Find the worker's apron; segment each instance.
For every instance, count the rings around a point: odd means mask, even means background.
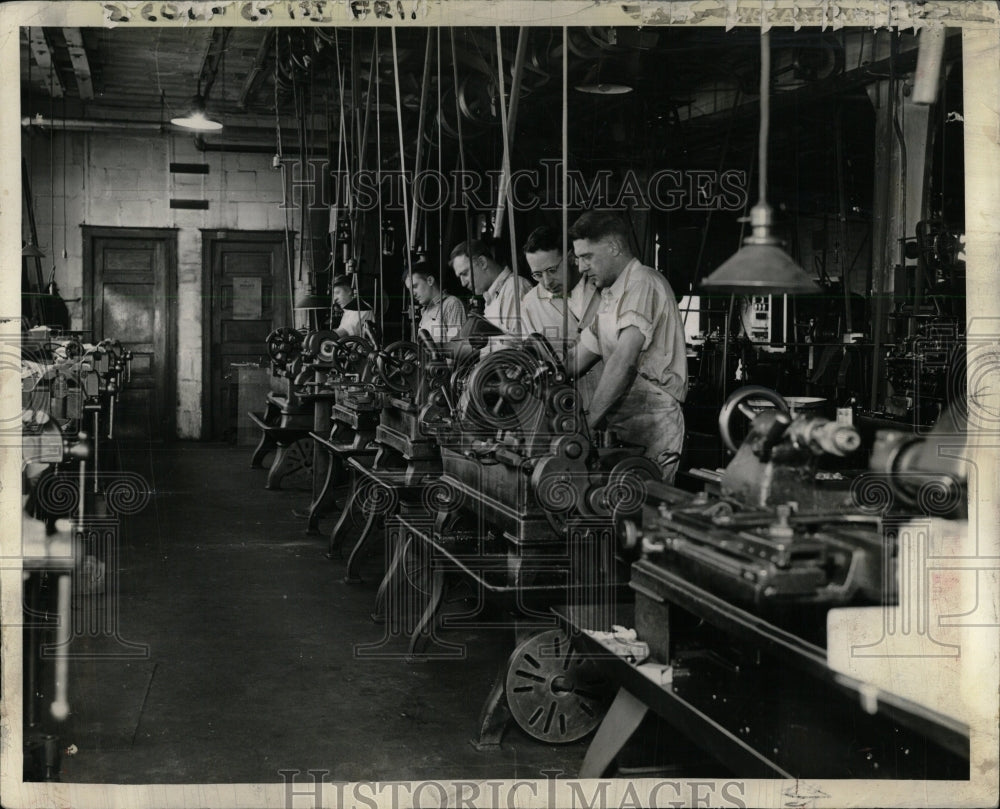
[[[629,391],[607,415],[607,428],[613,431],[622,441],[644,447],[643,455],[658,465],[662,472],[664,482],[672,483],[678,467],[684,439],[684,418],[681,404],[657,383],[638,374]],[[597,314],[597,332],[602,355],[606,359],[612,355],[618,345],[618,313],[613,310]]]

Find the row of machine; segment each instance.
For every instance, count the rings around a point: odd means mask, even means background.
[[[743,777],[884,778],[968,778],[970,731],[959,710],[938,710],[922,696],[877,689],[836,657],[842,645],[837,610],[862,610],[869,618],[916,610],[898,584],[911,550],[904,527],[916,519],[965,531],[965,476],[941,458],[939,436],[880,430],[868,447],[848,418],[837,422],[760,386],[741,387],[726,399],[717,426],[731,457],[723,469],[683,469],[676,485],[665,485],[640,446],[625,446],[610,434],[590,434],[578,393],[555,348],[538,334],[506,349],[479,352],[491,327],[473,314],[462,331],[472,352],[436,344],[429,334],[384,346],[371,322],[357,338],[329,331],[276,330],[267,341],[274,385],[263,412],[251,414],[262,432],[251,465],[268,468],[266,486],[274,490],[291,471],[310,471],[313,496],[306,516],[310,533],[331,517],[326,556],[345,561],[347,582],[370,571],[382,579],[371,612],[412,655],[459,656],[448,630],[485,617],[511,629],[511,653],[484,698],[474,742],[481,750],[497,746],[511,720],[532,737],[549,743],[572,742],[594,733],[579,775],[599,777],[640,750],[640,759]],[[948,416],[947,441],[964,443],[962,419]],[[464,612],[442,610],[448,592],[463,594]],[[371,551],[385,543],[384,565],[376,567]],[[650,731],[651,723],[666,723],[671,733]]]
[[[64,746],[60,734],[69,715],[72,697],[71,646],[83,634],[93,635],[103,627],[81,625],[81,617],[102,614],[98,602],[105,593],[105,569],[117,563],[108,553],[116,511],[135,501],[136,481],[122,479],[114,446],[117,402],[131,375],[131,352],[117,340],[106,339],[96,343],[85,342],[77,335],[57,335],[44,328],[25,333],[19,346],[22,387],[21,439],[22,461],[22,504],[21,539],[24,664],[24,780],[57,780]]]

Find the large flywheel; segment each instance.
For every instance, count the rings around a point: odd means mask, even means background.
[[[511,714],[520,727],[530,736],[549,743],[568,743],[580,739],[596,728],[609,708],[613,690],[594,662],[580,655],[563,630],[553,629],[536,634],[520,644],[512,655],[506,679],[506,695]]]

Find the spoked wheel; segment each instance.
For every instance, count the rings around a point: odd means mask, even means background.
[[[598,726],[610,706],[612,690],[593,662],[581,656],[572,646],[566,632],[554,628],[535,635],[520,644],[512,656],[506,679],[506,695],[511,714],[522,730],[534,738],[550,743],[569,743],[584,737]]]
[[[280,363],[286,363],[292,355],[301,350],[305,334],[293,328],[280,328],[273,331],[268,337],[266,342],[267,352],[271,360]]]
[[[380,352],[376,364],[376,370],[379,378],[388,389],[400,394],[412,393],[416,390],[419,372],[419,351],[416,344],[405,341],[399,341],[388,346],[384,351]]]
[[[332,350],[333,363],[341,374],[361,373],[372,347],[367,341],[359,337],[347,336],[337,341]]]
[[[772,389],[756,385],[740,387],[730,395],[720,410],[719,419],[720,436],[724,444],[731,452],[735,453],[739,450],[732,436],[732,417],[737,410],[751,422],[758,414],[749,404],[750,399],[763,399],[774,404],[779,411],[787,416],[789,412],[789,406],[783,397]]]
[[[511,429],[518,426],[521,417],[538,403],[531,395],[534,385],[532,378],[536,365],[527,355],[512,348],[489,355],[481,360],[471,373],[468,383],[471,415],[485,427]]]

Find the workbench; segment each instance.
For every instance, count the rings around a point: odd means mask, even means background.
[[[652,657],[640,666],[614,653],[612,646],[584,630],[595,627],[590,617],[571,607],[553,610],[565,630],[584,653],[593,656],[619,690],[614,703],[594,737],[579,773],[580,778],[602,777],[649,712],[653,712],[718,761],[726,776],[755,778],[965,779],[969,778],[969,727],[960,721],[831,670],[827,663],[825,650],[702,589],[662,567],[641,559],[633,565],[632,588],[637,592],[633,621],[623,607],[623,625],[648,628],[637,639],[649,641]]]

